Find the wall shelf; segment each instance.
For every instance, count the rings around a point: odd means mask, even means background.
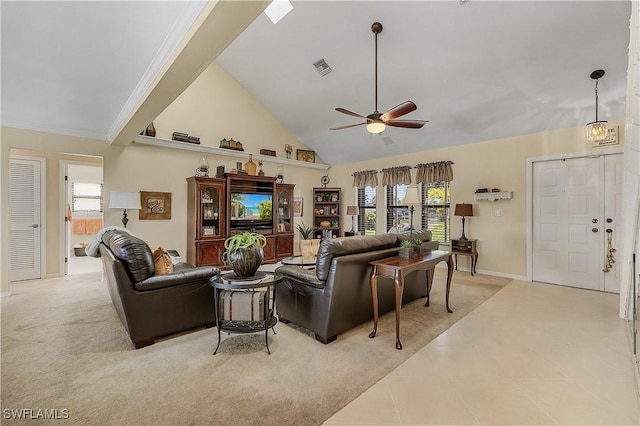
[[[502,191],[501,192],[497,192],[475,193],[474,196],[474,200],[485,200],[492,201],[506,199],[512,199],[512,191]]]
[[[280,158],[274,156],[270,156],[228,149],[205,146],[184,142],[139,135],[134,139],[133,144],[140,145],[158,147],[172,149],[218,155],[230,157],[241,158],[247,160],[250,154],[252,154],[254,161],[261,160],[265,162],[275,163],[321,170],[328,170],[331,166],[327,164],[312,163],[292,159]]]

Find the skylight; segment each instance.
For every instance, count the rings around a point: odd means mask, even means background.
[[[278,22],[291,11],[293,7],[289,0],[273,0],[271,4],[265,9],[265,13],[274,24]]]

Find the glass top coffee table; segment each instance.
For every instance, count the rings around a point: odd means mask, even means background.
[[[316,256],[306,258],[302,256],[292,256],[281,259],[281,263],[284,265],[289,265],[308,266],[315,265],[317,260]]]

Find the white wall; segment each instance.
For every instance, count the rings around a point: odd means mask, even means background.
[[[478,270],[505,276],[526,278],[526,235],[527,231],[526,216],[526,158],[565,153],[596,152],[604,148],[592,148],[584,139],[584,127],[578,127],[433,150],[362,162],[333,166],[331,172],[332,183],[343,187],[344,199],[355,199],[352,175],[354,171],[374,169],[379,171],[386,167],[407,165],[414,166],[419,163],[449,160],[454,162],[453,169],[454,179],[451,183],[451,206],[460,203],[473,203],[474,216],[466,219],[465,233],[468,238],[478,239],[479,262]],[[504,191],[514,191],[512,200],[484,201],[474,201],[474,193],[477,188],[498,188]],[[456,237],[461,234],[461,218],[451,215],[451,236]],[[384,192],[381,182],[382,174],[379,173],[378,207],[383,208]],[[378,232],[384,232],[384,214],[379,214]],[[621,134],[624,127],[622,122],[609,121],[611,125],[618,125]],[[494,209],[502,209],[503,217],[495,217]],[[624,133],[620,138],[619,150],[624,144]],[[411,175],[415,181],[415,169]],[[413,222],[420,223],[417,216]]]

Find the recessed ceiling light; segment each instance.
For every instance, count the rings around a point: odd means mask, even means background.
[[[273,0],[271,4],[264,10],[265,13],[274,24],[278,22],[293,9],[293,7],[289,0]]]

